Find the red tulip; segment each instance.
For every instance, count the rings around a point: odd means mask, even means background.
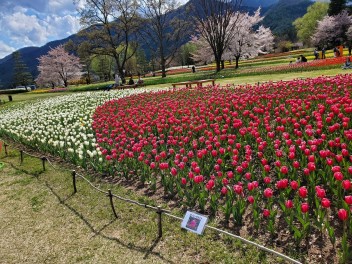
[[[263,212],[263,216],[265,217],[269,217],[270,215],[270,210],[266,209],[264,209]]]
[[[290,185],[293,190],[296,190],[299,186],[297,182],[296,181],[292,181],[291,180]]]
[[[174,176],[178,175],[177,174],[177,169],[173,167],[171,169],[171,174]]]
[[[351,195],[349,196],[345,196],[345,201],[348,205],[352,205],[352,196]]]
[[[268,188],[267,187],[264,191],[264,196],[267,198],[269,198],[273,196],[273,192],[272,189]]]
[[[338,181],[342,181],[343,179],[343,174],[340,172],[335,172],[334,174],[334,178]]]
[[[323,198],[327,195],[326,194],[325,190],[320,187],[321,186],[316,186],[316,193],[317,197],[322,198]]]
[[[351,181],[349,180],[343,180],[342,182],[342,186],[345,190],[349,190],[351,187]]]
[[[254,202],[255,201],[253,196],[248,196],[248,198],[247,199],[250,204],[253,204]]]
[[[266,184],[270,184],[271,180],[271,178],[270,177],[266,177],[265,176],[264,181]]]
[[[308,212],[309,208],[309,207],[308,203],[302,203],[301,205],[301,209],[302,213],[304,213]]]
[[[287,174],[288,173],[288,169],[287,166],[283,166],[280,168],[280,172],[284,174]]]
[[[347,220],[348,216],[348,212],[344,209],[339,209],[338,214],[339,219],[343,221]]]
[[[241,185],[237,184],[233,186],[234,191],[238,194],[241,194],[243,191],[243,187]]]
[[[228,191],[228,190],[224,185],[221,190],[221,193],[224,195],[226,195]]]
[[[301,198],[305,198],[307,195],[308,193],[308,189],[307,191],[306,187],[302,186],[304,187],[300,187],[299,190],[299,195]]]
[[[321,205],[325,208],[329,208],[331,204],[330,200],[326,198],[323,198],[321,202]]]
[[[288,209],[293,208],[293,201],[291,200],[287,200],[285,203],[286,208],[290,208]]]

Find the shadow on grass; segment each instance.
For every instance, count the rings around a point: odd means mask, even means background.
[[[118,244],[131,250],[137,251],[145,254],[144,259],[145,259],[151,254],[159,258],[165,262],[173,264],[174,262],[170,260],[166,259],[159,253],[152,251],[156,246],[160,240],[160,238],[157,238],[150,247],[143,247],[137,246],[132,243],[123,241],[115,237],[111,237],[102,233],[103,230],[114,222],[116,219],[111,220],[110,222],[105,225],[99,230],[96,229],[84,216],[84,215],[79,212],[74,208],[67,203],[66,201],[73,197],[74,193],[65,198],[61,198],[54,190],[46,180],[45,185],[58,200],[59,202],[67,208],[79,218],[83,221],[86,226],[94,233],[94,236],[99,236],[103,238],[114,242]]]

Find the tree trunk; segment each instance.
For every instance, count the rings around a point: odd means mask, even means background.
[[[162,48],[161,50],[160,56],[161,60],[161,64],[162,74],[162,78],[165,78],[166,76],[166,61],[164,57],[163,50]]]
[[[124,84],[126,83],[125,74],[124,70],[120,67],[118,69],[119,76],[123,85]]]
[[[64,80],[64,86],[67,87],[68,85],[68,84],[67,80]]]
[[[235,67],[236,69],[239,68],[239,60],[240,56],[236,56],[235,59],[236,59],[236,63]]]
[[[221,69],[224,69],[224,60],[221,60]]]
[[[166,68],[165,64],[160,65],[162,66],[162,78],[165,78],[166,76]]]
[[[216,59],[216,72],[220,72],[221,68],[221,60],[220,59]]]

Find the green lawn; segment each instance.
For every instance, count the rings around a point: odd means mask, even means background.
[[[9,150],[9,157],[4,157],[4,149],[0,154],[0,161],[5,165],[0,171],[0,249],[1,263],[240,263],[284,263],[284,261],[273,256],[265,254],[257,249],[225,236],[207,230],[202,237],[180,230],[180,222],[163,216],[163,237],[157,241],[157,213],[136,206],[115,200],[115,206],[118,216],[118,220],[113,217],[108,197],[94,190],[84,180],[78,180],[77,185],[78,192],[73,195],[71,172],[61,164],[55,164],[56,170],[47,164],[47,170],[43,172],[40,160],[26,156],[22,165],[19,164],[19,151]],[[104,190],[111,188],[113,193],[151,204],[158,203],[144,196],[137,195],[134,190],[96,181],[94,183]]]

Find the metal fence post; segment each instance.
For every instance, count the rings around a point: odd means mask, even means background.
[[[158,216],[158,238],[161,238],[162,236],[162,211],[160,206],[156,207],[158,208],[157,212]]]
[[[77,191],[76,184],[76,172],[74,169],[71,174],[72,174],[72,178],[73,182],[74,193],[78,192]]]
[[[20,150],[20,162],[22,165],[23,161],[23,152],[24,151]]]
[[[110,189],[109,188],[108,193],[109,198],[113,213],[116,218],[118,218],[117,214],[114,207],[113,201],[113,197]]]
[[[42,161],[43,171],[45,171],[46,170],[45,165],[46,157],[42,157],[41,159]]]

